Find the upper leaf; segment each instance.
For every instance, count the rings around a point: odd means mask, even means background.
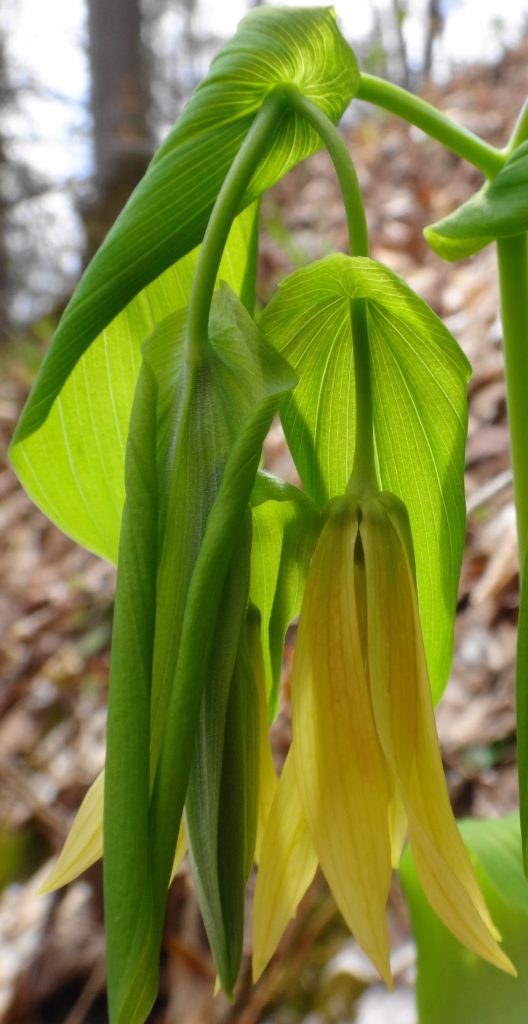
[[[521,234],[528,229],[528,140],[515,150],[494,179],[486,184],[465,203],[447,217],[424,229],[425,238],[433,250],[445,260],[454,261],[474,254],[494,240]]]
[[[354,366],[349,303],[354,298],[366,299],[371,356],[375,445],[382,488],[398,495],[409,509],[415,552],[420,608],[431,682],[435,699],[440,697],[451,664],[452,631],[465,526],[463,475],[467,417],[466,385],[470,365],[441,321],[410,288],[387,268],[367,258],[351,258],[341,254],[330,256],[284,280],[259,322],[264,335],[278,347],[299,374],[300,383],[281,405],[281,416],[288,442],[305,488],[321,508],[333,496],[344,492],[352,470],[355,434]]]
[[[18,426],[18,441],[35,431],[44,420],[70,372],[87,347],[138,292],[201,241],[213,205],[228,170],[254,118],[267,95],[279,86],[295,86],[336,122],[356,92],[360,77],[355,56],[337,28],[333,8],[268,8],[251,11],[242,21],[236,34],[215,59],[208,75],[196,90],[169,137],[165,141],[80,282],[66,310]],[[270,149],[241,205],[241,209],[295,165],[321,146],[315,131],[286,107],[270,143]]]
[[[526,938],[528,926],[528,887],[523,874],[518,816],[490,821],[464,821],[460,823],[460,831],[472,857],[487,905],[501,933],[504,949],[517,968],[518,978],[512,978],[467,951],[443,925],[430,906],[420,885],[410,849],[406,851],[401,864],[401,878],[410,908],[414,935],[418,951],[417,997],[420,1021],[424,1024],[465,1024],[470,1021],[477,1021],[481,1024],[498,1024],[507,1018],[508,1024],[525,1024],[528,993],[528,962]]]
[[[187,305],[199,250],[195,250],[173,265],[137,295],[93,342],[80,358],[39,429],[11,448],[11,460],[24,486],[32,498],[53,522],[78,542],[111,561],[116,562],[124,494],[124,459],[131,407],[141,362],[141,344],[168,315]],[[256,220],[256,209],[252,207],[235,219],[220,267],[220,276],[238,293],[242,291],[250,240]]]

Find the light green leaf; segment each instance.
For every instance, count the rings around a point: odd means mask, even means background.
[[[332,8],[291,9],[284,7],[253,10],[242,20],[235,36],[214,59],[210,71],[195,92],[81,280],[65,312],[15,434],[18,441],[34,432],[42,423],[75,364],[94,339],[140,291],[201,241],[214,203],[227,172],[251,124],[268,93],[282,86],[293,86],[337,122],[357,90],[360,76],[355,56],[339,32]],[[285,109],[270,144],[270,149],[242,202],[241,209],[269,187],[298,162],[320,147],[320,139],[304,120],[289,110],[285,100]]]
[[[115,563],[124,497],[124,457],[131,407],[141,361],[141,345],[156,326],[171,313],[187,305],[198,254],[196,249],[172,266],[134,298],[95,340],[82,356],[62,388],[46,419],[38,430],[11,448],[11,460],[24,486],[34,501],[61,529],[86,547]],[[237,294],[243,288],[250,237],[255,233],[257,210],[253,206],[235,220],[220,267],[219,277],[227,282]]]
[[[296,382],[284,359],[268,345],[236,297],[225,284],[214,296],[210,320],[209,346],[201,362],[189,369],[183,364],[182,351],[186,318],[185,311],[171,315],[158,326],[144,348],[145,365],[157,387],[158,545],[150,707],[150,781],[153,788],[148,826],[149,844],[148,876],[140,888],[127,886],[121,916],[108,917],[107,931],[110,998],[113,1024],[142,1024],[149,1011],[157,983],[159,950],[167,889],[193,754],[202,695],[211,662],[215,630],[226,579],[239,538],[258,466],[263,442],[282,393]],[[108,838],[105,830],[105,859],[111,858],[108,877],[128,876],[127,836],[108,815]],[[109,753],[112,740],[115,774],[121,777],[121,824],[127,816],[127,804],[136,799],[127,793],[123,768],[131,755],[128,749],[121,752],[109,733]],[[136,930],[120,926],[135,914],[138,922]],[[127,700],[126,680],[122,677],[121,704]],[[142,751],[148,774],[149,746]],[[139,758],[135,736],[129,746]]]
[[[424,235],[431,248],[443,259],[453,261],[472,255],[496,239],[512,237],[528,230],[528,142],[525,142],[513,153],[494,179],[486,184],[465,203],[447,217],[425,229]]]
[[[293,486],[264,473],[259,473],[252,495],[253,529],[250,600],[260,611],[260,626],[268,702],[268,717],[272,722],[277,710],[285,633],[290,623],[300,610],[311,554],[317,537],[319,513],[316,507],[306,493]]]
[[[417,993],[420,1024],[468,1024],[473,1021],[481,1024],[525,1024],[528,998],[528,886],[523,873],[518,815],[507,818],[489,821],[465,821],[460,823],[460,830],[473,859],[482,889],[493,920],[502,935],[504,950],[517,968],[518,978],[513,978],[486,963],[464,948],[444,926],[429,905],[420,885],[410,849],[405,852],[400,869],[401,878],[410,909],[414,935],[418,950],[418,970]]]
[[[516,706],[517,748],[519,784],[520,824],[521,829],[524,869],[528,878],[528,553],[524,560],[521,578],[521,592],[517,638],[516,687]]]
[[[408,507],[414,543],[421,616],[433,694],[438,699],[446,682],[451,662],[453,625],[465,525],[463,474],[467,419],[466,385],[470,365],[441,321],[402,280],[381,264],[366,258],[351,258],[341,254],[330,256],[286,278],[259,321],[263,333],[279,349],[299,375],[300,384],[281,404],[281,417],[289,445],[305,488],[320,508],[333,496],[344,492],[352,470],[355,430],[354,365],[349,309],[351,298],[366,299],[372,370],[375,447],[382,487],[397,494]]]

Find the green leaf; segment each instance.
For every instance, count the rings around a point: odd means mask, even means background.
[[[201,241],[213,205],[228,170],[259,108],[270,91],[288,85],[298,89],[337,123],[359,86],[359,71],[353,52],[340,34],[332,8],[265,8],[252,11],[241,21],[237,33],[215,58],[208,74],[196,90],[82,278],[66,310],[18,426],[16,439],[20,441],[39,428],[83,352],[134,296]],[[300,161],[320,147],[320,139],[302,118],[290,111],[285,100],[285,111],[270,142],[270,149],[241,204],[242,209]]]
[[[521,578],[521,592],[517,638],[516,683],[517,756],[518,760],[519,786],[520,821],[524,867],[525,872],[528,878],[528,553],[524,559]]]
[[[261,636],[268,702],[268,717],[271,722],[277,711],[284,641],[288,626],[300,610],[311,554],[317,537],[319,513],[309,496],[294,486],[260,472],[252,493],[253,539],[251,558],[251,575],[250,600],[259,609]]]
[[[257,469],[263,442],[282,393],[296,382],[284,359],[266,343],[246,311],[226,284],[215,294],[211,311],[209,345],[201,363],[188,370],[182,360],[186,315],[184,310],[163,320],[144,347],[144,361],[157,385],[158,546],[156,580],[156,613],[152,660],[152,682],[150,698],[150,780],[152,788],[148,831],[150,836],[148,878],[140,889],[127,888],[128,907],[121,920],[135,912],[140,923],[135,931],[125,935],[119,919],[111,918],[115,932],[107,931],[108,946],[115,949],[109,981],[113,1024],[141,1024],[148,1013],[157,984],[159,950],[168,883],[193,755],[202,695],[211,662],[215,632],[226,580],[240,535]],[[127,873],[126,837],[114,836],[112,874]]]
[[[523,233],[528,229],[528,142],[525,142],[513,153],[494,179],[486,184],[465,203],[447,217],[425,229],[423,234],[431,247],[442,259],[454,261],[474,254],[496,239],[506,238]]]
[[[398,495],[408,507],[414,543],[421,617],[433,693],[437,700],[445,685],[451,663],[455,606],[465,528],[465,510],[463,476],[467,418],[466,384],[470,365],[441,321],[403,281],[384,266],[366,258],[351,258],[341,254],[330,256],[284,280],[259,321],[263,333],[280,350],[300,376],[300,384],[282,403],[281,416],[286,436],[304,486],[320,508],[333,496],[344,493],[352,469],[355,431],[354,366],[350,319],[350,299],[366,299],[371,356],[375,445],[382,487]]]
[[[129,946],[151,928],[151,887],[149,821],[149,736],[150,698],[156,609],[156,575],[158,556],[158,481],[156,447],[157,425],[157,384],[148,367],[144,366],[140,374],[131,417],[126,456],[126,497],[121,534],[113,629],[109,690],[104,805],[104,880],[110,1015],[118,1001],[114,977],[121,981],[121,967],[127,960]],[[156,978],[144,976],[148,987],[143,996],[149,1004],[156,997]]]
[[[187,305],[198,254],[196,249],[177,262],[136,296],[94,341],[77,363],[40,428],[11,448],[11,459],[18,476],[34,501],[56,525],[84,546],[116,563],[124,491],[124,460],[130,413],[141,360],[141,346],[153,329],[171,313]],[[218,273],[237,293],[243,289],[252,237],[256,230],[257,207],[252,207],[235,220]]]
[[[243,793],[244,776],[225,782],[226,759],[239,757],[249,741],[249,736],[229,734],[239,723],[238,679],[241,671],[236,667],[248,595],[251,536],[251,521],[249,517],[225,584],[201,705],[194,752],[185,804],[185,817],[191,863],[201,910],[219,977],[225,991],[230,996],[239,971],[244,923],[244,891],[247,878],[245,867],[245,841],[246,835]]]
[[[525,1024],[528,994],[528,887],[523,873],[518,815],[490,821],[465,821],[460,823],[460,830],[473,859],[484,896],[492,917],[502,936],[504,949],[517,968],[518,979],[508,976],[466,950],[444,926],[429,905],[420,885],[410,849],[406,851],[399,869],[411,913],[413,930],[418,950],[418,968],[417,991],[420,1024],[467,1024],[474,1021],[480,1024]]]

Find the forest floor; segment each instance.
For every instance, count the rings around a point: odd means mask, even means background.
[[[103,763],[106,701],[114,569],[74,545],[43,517],[24,494],[7,462],[7,446],[42,350],[44,340],[35,333],[14,341],[1,355],[0,412],[0,674],[0,1020],[8,1024],[98,1024],[106,1020],[100,864],[62,892],[42,897],[37,894],[83,795]],[[509,457],[495,253],[491,246],[473,259],[453,266],[441,263],[427,248],[421,230],[466,199],[480,184],[479,175],[419,133],[391,117],[370,112],[347,134],[365,197],[374,256],[405,277],[445,321],[472,363],[467,471],[468,531],[461,583],[454,667],[437,719],[451,795],[458,815],[497,816],[517,808],[514,696],[514,665],[518,586],[515,521]],[[259,1020],[275,1024],[358,1022],[362,1024],[416,1024],[413,996],[415,954],[402,897],[396,887],[391,904],[396,995],[387,995],[345,929],[321,878],[314,884],[269,969],[253,989],[246,963],[234,1006],[213,995],[214,975],[192,893],[190,874],[184,869],[172,888],[164,949],[161,998],[151,1017],[152,1024],[256,1024]],[[288,176],[264,201],[260,299],[268,298],[280,277],[300,264],[347,244],[341,200],[328,159],[319,154]],[[528,93],[527,43],[495,68],[471,68],[443,89],[430,89],[427,97],[494,144],[504,145],[516,113]],[[275,425],[266,445],[267,465],[280,476],[294,474],[279,427]],[[288,744],[288,657],[285,664],[283,708],[273,731],[279,760]]]

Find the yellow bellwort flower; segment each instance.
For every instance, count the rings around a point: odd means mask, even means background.
[[[516,971],[496,941],[500,938],[490,917],[452,812],[439,749],[418,610],[412,542],[406,508],[393,494],[381,493],[364,501],[348,496],[333,500],[313,555],[300,618],[292,672],[292,712],[293,740],[268,818],[261,850],[255,895],[253,935],[255,980],[266,966],[319,863],[343,918],[388,985],[392,988],[389,941],[385,911],[393,866],[399,858],[406,820],[416,866],[427,897],[441,920],[469,950],[512,975]]]

